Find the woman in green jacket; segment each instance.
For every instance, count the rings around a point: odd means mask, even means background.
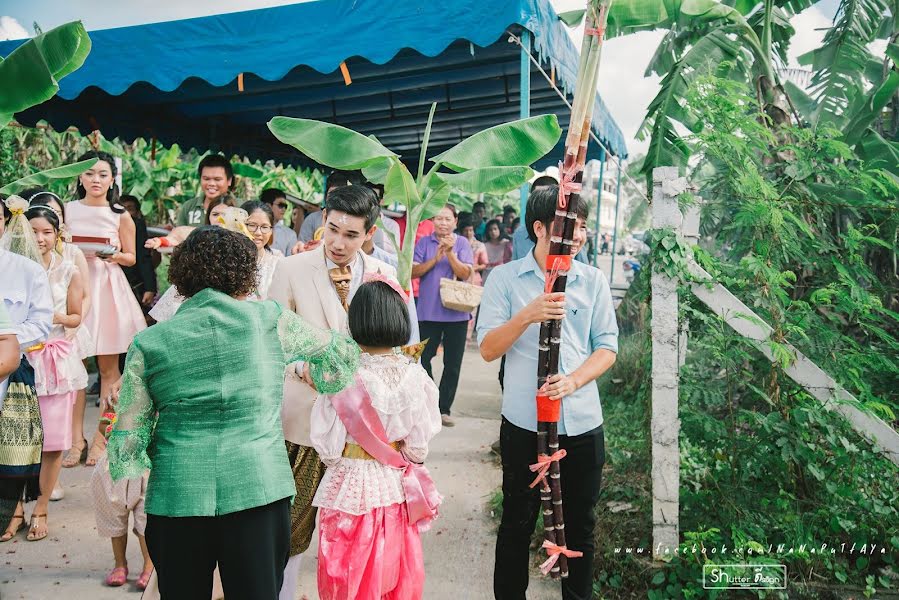
[[[358,362],[358,347],[346,336],[309,327],[300,317],[276,303],[243,301],[256,285],[256,247],[245,236],[212,226],[195,230],[174,252],[168,277],[186,300],[174,317],[137,335],[128,354],[118,405],[118,418],[109,441],[109,467],[113,480],[137,476],[150,468],[145,504],[147,544],[157,571],[161,598],[210,598],[213,569],[218,562],[225,595],[228,599],[277,599],[289,550],[289,504],[296,491],[286,451],[280,417],[283,376],[286,365],[300,359],[309,362],[318,391],[333,394],[350,383]]]

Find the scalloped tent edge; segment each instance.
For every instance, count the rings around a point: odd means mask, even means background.
[[[534,55],[554,74],[558,86],[570,96],[576,79],[578,53],[548,0],[392,0],[389,12],[380,0],[322,0],[276,7],[90,32],[94,48],[82,68],[62,80],[58,97],[15,116],[20,123],[30,126],[44,119],[58,130],[73,126],[86,133],[99,128],[107,138],[157,138],[162,144],[218,150],[255,159],[309,163],[272,137],[264,123],[277,114],[329,120],[372,135],[410,159],[416,155],[430,102],[438,102],[431,156],[481,129],[518,118],[520,49],[507,40],[509,32],[531,31]],[[565,126],[569,110],[531,64],[531,102],[533,114],[555,112]],[[621,132],[598,93],[593,129],[614,154],[625,158],[628,152]],[[23,41],[0,42],[0,55],[6,56]],[[537,165],[555,164],[561,156],[561,145]],[[338,67],[345,62],[354,83],[346,87]],[[238,76],[244,83],[244,92],[238,91]]]

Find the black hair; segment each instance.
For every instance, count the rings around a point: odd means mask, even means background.
[[[359,171],[332,170],[327,178],[325,197],[327,198],[328,193],[332,190],[338,187],[349,186],[361,186],[365,184],[365,179]]]
[[[467,227],[474,226],[472,213],[464,211],[458,214],[457,232],[460,233]]]
[[[503,209],[503,213],[504,215],[509,214],[517,214],[517,210],[514,206],[508,205],[506,205]]]
[[[352,216],[364,218],[366,232],[376,223],[380,214],[380,206],[375,192],[365,185],[349,185],[331,189],[326,198],[324,208],[329,211],[339,211]]]
[[[458,219],[458,214],[456,207],[452,204],[448,203],[441,207],[438,211],[438,212],[444,208],[446,208],[450,210],[453,215],[454,219]]]
[[[36,218],[43,218],[47,220],[58,234],[60,230],[60,223],[58,215],[50,208],[44,205],[35,205],[25,211],[24,216],[29,220]]]
[[[371,281],[361,285],[356,292],[349,307],[348,316],[348,323],[351,336],[358,344],[373,348],[384,348],[401,346],[407,344],[411,333],[411,322],[406,304],[402,297],[388,284],[378,281]]]
[[[274,233],[275,219],[272,207],[271,205],[260,200],[261,201],[248,201],[242,204],[240,208],[247,212],[248,217],[254,213],[254,212],[259,211],[264,213],[269,221],[272,231],[267,245],[265,246],[269,248],[274,239]]]
[[[559,189],[557,185],[536,188],[529,196],[525,213],[525,224],[529,239],[536,244],[537,239],[534,229],[534,223],[539,221],[543,224],[545,229],[549,232],[555,216],[558,198]],[[589,214],[589,206],[584,198],[579,197],[577,209],[577,216],[587,221]]]
[[[385,186],[382,184],[377,184],[369,182],[367,184],[375,193],[379,200],[383,200],[385,190]]]
[[[558,185],[558,180],[552,176],[544,175],[534,180],[535,181],[531,183],[530,190],[533,191],[541,187],[556,186]]]
[[[480,207],[484,209],[486,212],[486,205],[485,203],[481,201],[476,201],[472,206],[472,213],[476,208]]]
[[[11,212],[7,206],[6,207],[5,201],[7,197],[3,195],[0,195],[0,205],[2,205],[2,209],[4,218],[4,222],[8,224],[12,216]]]
[[[489,238],[489,233],[492,226],[495,225],[497,226],[499,235],[495,241],[499,241],[503,239],[503,227],[499,220],[495,219],[491,219],[486,223],[484,231],[484,241],[494,241]]]
[[[114,213],[121,214],[126,210],[119,204],[119,190],[115,180],[117,173],[117,167],[113,156],[107,152],[92,150],[81,155],[78,159],[79,162],[96,158],[109,164],[113,181],[106,195],[106,198],[110,208]],[[84,198],[86,195],[86,190],[82,184],[79,175],[76,185],[76,190],[79,198]]]
[[[204,221],[204,225],[211,225],[210,216],[213,209],[217,206],[222,205],[226,205],[230,207],[236,207],[236,202],[231,196],[223,195],[211,201],[206,210]]]
[[[225,156],[218,154],[210,154],[201,159],[197,171],[198,177],[202,177],[202,172],[204,168],[214,168],[219,167],[225,169],[226,177],[231,180],[231,184],[228,188],[233,188],[234,182],[233,168],[230,161]]]
[[[27,201],[31,205],[47,205],[48,201],[54,201],[62,208],[63,204],[62,200],[54,193],[39,187],[33,187],[21,191],[17,194]]]
[[[261,192],[259,201],[268,205],[273,205],[275,201],[279,198],[283,198],[286,200],[287,197],[285,192],[277,188],[267,188]]]
[[[206,225],[197,228],[181,243],[174,248],[169,270],[169,279],[181,296],[189,298],[206,288],[212,288],[233,297],[247,295],[256,289],[257,253],[256,247],[251,240],[241,233],[233,232],[220,227]]]
[[[132,202],[136,204],[139,212],[140,213],[141,206],[141,202],[137,197],[133,195],[128,194],[121,196],[119,201],[123,206],[125,202]]]

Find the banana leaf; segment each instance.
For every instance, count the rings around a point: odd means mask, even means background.
[[[76,177],[94,165],[98,161],[95,158],[47,170],[29,175],[12,182],[0,188],[0,193],[5,195],[14,194],[29,187],[42,186],[46,185],[51,181],[56,179]]]
[[[525,166],[504,167],[490,167],[470,169],[461,173],[435,173],[436,177],[450,186],[463,192],[480,193],[489,193],[502,194],[517,188],[526,183],[534,176],[533,170]]]
[[[377,141],[341,126],[314,120],[278,116],[269,121],[268,126],[277,139],[294,147],[313,160],[321,164],[335,169],[350,170],[363,169],[380,160],[397,156]]]
[[[52,98],[59,89],[58,81],[81,66],[90,51],[91,41],[81,22],[72,22],[55,28],[27,41],[10,53],[0,64],[0,127],[4,127],[11,119],[13,115]]]
[[[457,172],[463,172],[471,169],[489,167],[530,165],[554,148],[562,133],[556,115],[542,115],[495,126],[475,134],[455,146],[431,159],[434,163],[439,163]]]

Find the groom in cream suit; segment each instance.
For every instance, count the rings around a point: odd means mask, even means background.
[[[396,271],[393,267],[362,252],[362,245],[374,235],[380,210],[377,195],[369,188],[360,184],[329,189],[324,204],[324,232],[322,244],[313,250],[282,259],[276,266],[268,297],[279,302],[302,317],[313,326],[348,333],[347,308],[366,273],[378,273],[396,279]],[[311,505],[315,492],[324,472],[324,467],[311,445],[310,434],[310,416],[316,393],[305,363],[289,365],[284,384],[282,419],[285,437],[297,487],[297,495],[292,506],[291,549],[280,600],[293,600],[296,592],[300,557],[308,548],[315,525],[316,510]],[[410,318],[413,328],[411,343],[418,342],[417,319],[414,301],[410,296]]]

